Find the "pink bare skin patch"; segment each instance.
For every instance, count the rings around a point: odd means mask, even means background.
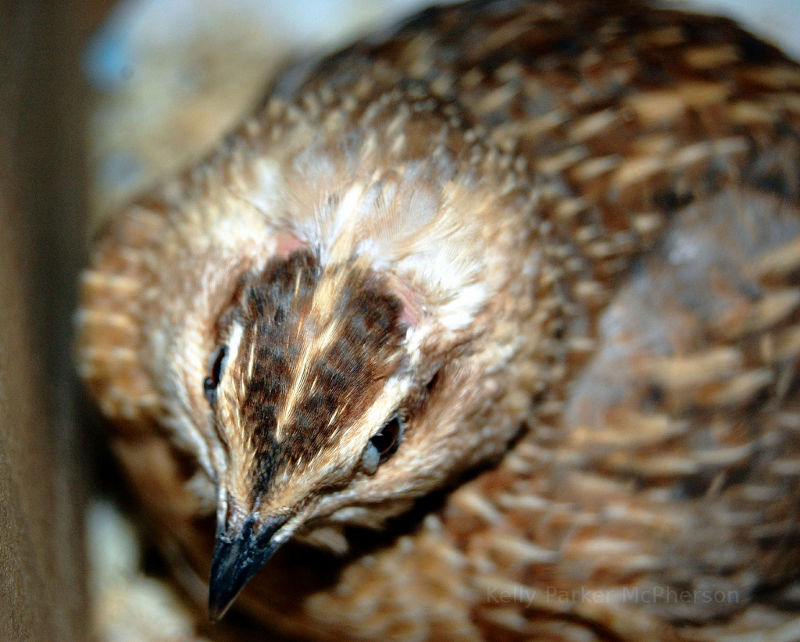
[[[280,233],[275,236],[276,245],[275,250],[276,255],[282,258],[286,258],[294,252],[302,248],[308,247],[308,243],[299,239],[294,235],[286,233]]]
[[[389,275],[388,284],[392,294],[398,298],[402,305],[402,311],[400,317],[400,321],[408,327],[416,327],[419,323],[422,317],[423,313],[422,305],[417,294],[403,281],[394,275]]]

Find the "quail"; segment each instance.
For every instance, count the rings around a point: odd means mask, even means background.
[[[270,630],[301,639],[800,640],[800,392],[800,66],[730,21],[621,0],[490,0],[428,9],[399,27],[279,78],[265,103],[206,159],[124,209],[98,235],[83,280],[78,325],[79,370],[110,424],[112,447],[152,528],[208,586],[209,617],[216,621],[234,604]]]

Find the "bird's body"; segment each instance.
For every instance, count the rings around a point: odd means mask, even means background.
[[[631,2],[484,2],[427,11],[388,38],[359,44],[319,64],[308,77],[286,76],[267,105],[206,161],[124,212],[101,234],[84,281],[80,352],[82,370],[103,411],[115,421],[114,449],[156,528],[202,574],[209,572],[216,518],[217,548],[212,570],[212,611],[219,615],[264,559],[281,546],[237,602],[275,629],[306,638],[704,639],[769,630],[786,641],[800,636],[797,593],[800,574],[800,395],[796,376],[800,349],[800,67],[727,21],[648,8]]]

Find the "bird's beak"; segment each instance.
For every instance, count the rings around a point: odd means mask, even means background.
[[[288,516],[276,516],[257,522],[252,514],[238,527],[234,527],[229,524],[221,524],[217,531],[209,584],[209,617],[212,623],[221,619],[245,585],[266,562],[280,546],[280,542],[275,542],[273,536],[287,522]]]

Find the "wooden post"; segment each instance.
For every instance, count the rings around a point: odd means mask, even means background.
[[[82,445],[76,429],[75,380],[71,358],[71,334],[77,273],[83,257],[84,167],[83,123],[85,90],[81,89],[79,58],[88,27],[96,20],[98,3],[18,2],[0,2],[0,302],[0,639],[76,640],[85,638],[86,611],[83,531],[82,524],[86,495],[82,476]]]

